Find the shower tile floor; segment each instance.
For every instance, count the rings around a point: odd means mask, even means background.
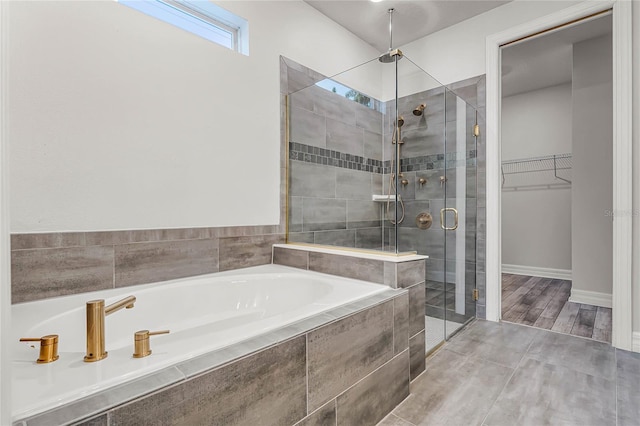
[[[446,334],[449,335],[461,328],[464,324],[450,321],[445,321],[441,319],[429,316],[425,316],[426,342],[426,354],[430,351],[444,340],[445,332],[444,328],[446,324]]]
[[[512,426],[516,425],[635,426],[640,425],[640,354],[616,349],[606,343],[522,325],[476,320],[447,342],[426,360],[426,370],[411,385],[411,395],[393,410],[378,426],[447,425],[473,425]]]

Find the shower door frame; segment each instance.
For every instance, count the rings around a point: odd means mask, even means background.
[[[640,246],[640,227],[633,228],[633,214],[625,214],[633,211],[633,166],[640,167],[640,159],[638,152],[632,153],[632,7],[631,2],[620,0],[609,0],[600,2],[584,2],[532,21],[489,36],[486,40],[486,105],[487,109],[486,126],[487,159],[486,164],[487,205],[486,270],[486,320],[501,321],[501,206],[500,175],[501,153],[500,117],[501,111],[501,46],[590,16],[611,9],[613,13],[613,96],[614,101],[613,122],[613,145],[614,149],[613,170],[613,210],[623,213],[613,218],[613,232],[612,345],[620,349],[640,351],[640,336],[633,333],[632,293],[633,277],[632,250],[635,242],[636,251]],[[640,198],[640,188],[635,188],[636,196]]]

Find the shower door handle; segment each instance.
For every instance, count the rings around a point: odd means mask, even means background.
[[[443,208],[440,212],[440,216],[441,228],[444,230],[456,230],[458,227],[458,211],[454,208]],[[454,213],[454,226],[452,227],[446,227],[445,222],[445,214],[448,210]]]

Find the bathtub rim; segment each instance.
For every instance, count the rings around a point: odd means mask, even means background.
[[[68,403],[34,414],[12,419],[12,425],[26,425],[53,424],[66,425],[90,419],[120,405],[173,385],[189,380],[195,377],[223,367],[234,362],[345,318],[349,316],[387,302],[408,293],[407,289],[394,289],[388,288],[369,296],[341,305],[292,323],[287,324],[263,334],[255,336],[160,369],[120,384],[103,389]]]

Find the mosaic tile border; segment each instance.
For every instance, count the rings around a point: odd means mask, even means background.
[[[391,172],[391,160],[384,161],[355,155],[294,142],[289,142],[289,159],[303,162],[380,174],[387,174]],[[400,172],[406,172],[437,169],[458,167],[468,165],[475,166],[476,154],[476,149],[463,152],[451,152],[444,154],[438,154],[400,159]]]
[[[341,152],[293,142],[289,142],[289,158],[293,160],[354,170],[358,170],[375,173],[387,173],[390,166],[389,161],[384,162],[380,160],[373,159]]]

